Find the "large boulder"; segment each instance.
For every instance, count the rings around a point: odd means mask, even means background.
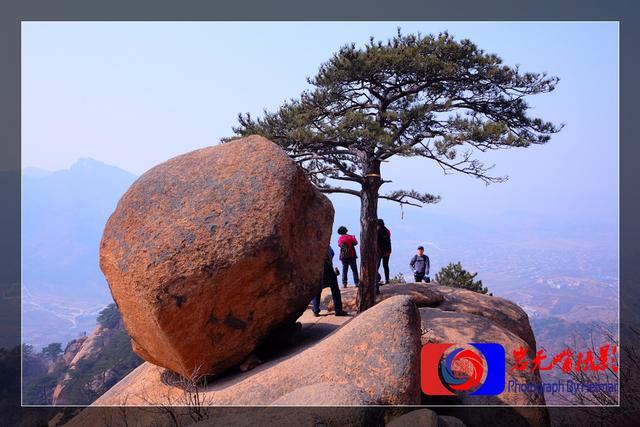
[[[330,201],[313,187],[299,167],[275,144],[260,136],[251,136],[225,144],[198,150],[174,158],[153,168],[141,176],[122,197],[106,225],[100,247],[100,264],[132,341],[134,351],[146,360],[190,378],[219,373],[242,362],[274,329],[296,320],[303,312],[321,283],[322,267],[329,243],[334,212]]]

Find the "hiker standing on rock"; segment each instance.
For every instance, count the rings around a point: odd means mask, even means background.
[[[336,316],[346,316],[348,315],[344,310],[343,312],[340,290],[338,284],[337,277],[333,268],[333,263],[332,261],[334,254],[333,248],[329,247],[329,252],[328,257],[325,258],[323,273],[323,288],[330,287]],[[321,291],[312,299],[312,309],[314,317],[318,317],[320,312],[320,304]]]
[[[340,253],[339,257],[342,263],[343,268],[342,271],[342,279],[343,287],[347,288],[347,280],[348,268],[351,267],[355,286],[359,284],[357,265],[357,256],[355,248],[358,242],[355,236],[347,234],[348,231],[346,227],[340,226],[337,233],[341,236],[338,241],[338,245],[340,248]]]
[[[378,227],[378,234],[377,238],[378,254],[377,271],[379,270],[381,262],[383,266],[385,278],[385,284],[389,284],[390,279],[389,260],[391,253],[391,232],[385,225],[384,221],[381,219],[377,219]],[[377,286],[377,293],[379,293],[379,283]]]
[[[417,249],[417,254],[413,256],[410,262],[410,266],[414,274],[415,282],[419,283],[423,281],[430,284],[429,272],[430,268],[430,261],[428,256],[424,254],[424,247],[420,245]]]

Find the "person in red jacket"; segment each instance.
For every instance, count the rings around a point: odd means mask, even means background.
[[[340,249],[340,255],[339,257],[343,265],[342,274],[342,279],[343,287],[347,288],[347,280],[348,268],[351,267],[355,286],[359,284],[357,264],[357,255],[355,247],[358,243],[358,242],[355,236],[347,234],[348,231],[346,227],[340,226],[338,229],[338,233],[340,237],[338,241],[338,245]]]

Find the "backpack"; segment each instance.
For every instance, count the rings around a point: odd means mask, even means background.
[[[380,250],[383,254],[390,253],[391,251],[391,239],[387,228],[386,227],[378,230],[378,246]]]
[[[351,258],[351,251],[349,245],[345,243],[340,248],[340,252],[339,259],[341,260]]]
[[[355,258],[355,249],[352,245],[352,244],[345,242],[340,247],[340,252],[339,259],[341,260],[346,259]]]

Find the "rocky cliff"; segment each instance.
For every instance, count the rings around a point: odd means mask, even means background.
[[[50,368],[48,374],[56,378],[56,382],[48,404],[63,406],[89,404],[109,389],[142,362],[131,350],[130,341],[115,306],[111,305],[101,313],[101,321],[90,335],[76,339],[68,343],[63,354]]]
[[[58,382],[52,394],[52,405],[77,404],[71,396],[75,397],[77,393],[74,386],[77,381],[72,381],[78,374],[80,362],[85,363],[92,359],[98,358],[105,347],[112,340],[113,336],[117,332],[113,330],[108,330],[99,325],[96,329],[88,336],[77,339],[68,344],[62,357],[64,375]],[[86,390],[98,395],[100,390],[108,387],[113,378],[111,367],[106,370],[91,378],[86,383]]]

